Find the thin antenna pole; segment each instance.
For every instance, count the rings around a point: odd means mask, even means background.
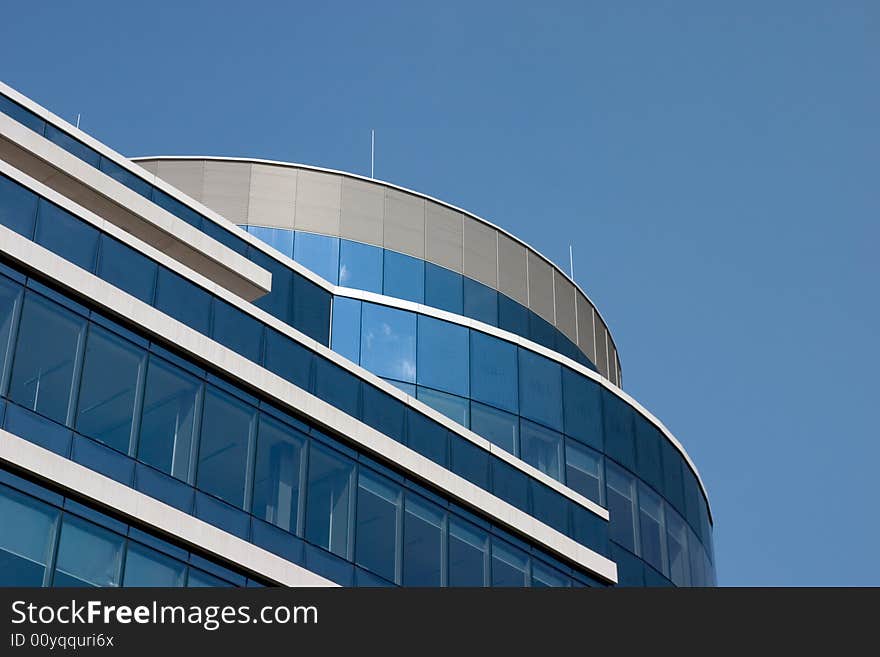
[[[374,162],[375,140],[375,130],[371,128],[371,173],[370,177],[374,179]]]
[[[570,275],[572,280],[574,281],[573,260],[573,251],[571,243],[569,244],[570,264]]]
[[[77,115],[76,126],[74,126],[78,129],[79,129],[80,123],[81,113],[78,113]]]

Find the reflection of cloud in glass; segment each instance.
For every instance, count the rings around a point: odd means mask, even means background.
[[[345,264],[342,264],[340,269],[339,276],[339,284],[347,283],[350,278],[350,272],[348,268]]]
[[[402,375],[405,380],[414,380],[416,375],[416,365],[413,361],[406,359],[401,362],[401,367]]]

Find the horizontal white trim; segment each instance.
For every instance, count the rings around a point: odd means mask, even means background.
[[[53,482],[65,490],[111,509],[128,518],[175,537],[186,543],[282,585],[292,587],[337,587],[337,584],[298,565],[136,490],[4,430],[0,430],[0,461],[15,466],[43,480]]]
[[[529,537],[555,553],[578,564],[605,580],[616,583],[617,571],[614,562],[580,544],[542,522],[327,403],[180,322],[173,319],[4,226],[0,226],[0,250],[13,259],[44,274],[64,287],[125,318],[152,334],[270,397],[281,405],[303,414],[417,477],[512,529]],[[608,512],[591,502],[588,508],[605,519]],[[337,356],[343,366],[352,369],[351,363]]]
[[[304,345],[404,403],[415,408],[451,430],[461,435],[485,450],[490,452],[574,501],[607,520],[607,510],[556,480],[454,421],[372,373],[347,359],[265,311],[244,301],[224,288],[142,241],[84,208],[40,182],[0,160],[0,172],[100,229],[105,230],[123,243],[155,260],[160,264],[188,279],[273,328]]]
[[[172,253],[177,252],[181,257],[202,269],[219,283],[227,286],[237,293],[252,299],[262,296],[271,289],[271,273],[199,230],[43,137],[20,124],[4,114],[0,113],[0,136],[7,142],[51,173],[45,177],[50,187],[59,170],[71,179],[64,183],[70,187],[70,182],[83,186],[70,196],[77,198],[77,194],[89,193],[94,198],[103,198],[108,209],[103,218],[108,222],[119,222],[126,226],[131,225],[148,226],[158,245]]]

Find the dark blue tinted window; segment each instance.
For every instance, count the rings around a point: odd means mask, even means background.
[[[404,432],[405,410],[404,404],[395,398],[370,385],[365,385],[363,391],[364,398],[363,403],[363,422],[400,443],[405,443]]]
[[[581,494],[599,504],[603,504],[603,495],[604,489],[602,471],[602,462],[600,454],[582,445],[578,442],[570,439],[566,439],[566,476],[565,481],[566,485]]]
[[[405,504],[403,558],[403,586],[414,586],[438,587],[442,585],[443,539],[446,513],[439,507],[408,493]]]
[[[15,182],[5,176],[0,175],[0,223],[29,239],[33,238],[38,199],[34,193]]]
[[[54,535],[58,514],[57,510],[28,496],[24,495],[5,486],[0,486],[0,517],[9,530],[0,532],[0,570],[3,586],[39,587],[43,585],[46,568],[54,541]]]
[[[158,265],[153,261],[131,248],[104,234],[101,238],[101,246],[98,270],[98,276],[104,280],[148,304],[152,304],[155,290]]]
[[[100,155],[95,151],[78,140],[50,124],[47,123],[44,135],[47,139],[93,167],[98,169],[100,162]]]
[[[490,453],[461,437],[453,436],[450,441],[451,451],[451,458],[450,469],[467,480],[487,490],[489,489],[489,471]]]
[[[526,510],[529,508],[528,501],[529,478],[526,474],[509,464],[495,457],[492,462],[492,473],[493,493],[505,501],[520,509]]]
[[[100,161],[100,170],[133,191],[148,199],[151,197],[152,187],[147,181],[110,160],[105,157],[101,156]]]
[[[419,386],[417,389],[417,398],[426,404],[462,426],[468,426],[469,422],[469,403],[467,399],[446,393]]]
[[[555,429],[562,430],[562,397],[561,368],[559,364],[530,351],[519,348],[519,395],[521,415]]]
[[[528,556],[523,552],[496,539],[492,540],[492,587],[523,587],[528,585]]]
[[[76,428],[80,433],[100,441],[119,451],[128,453],[131,438],[137,390],[144,366],[144,350],[94,325],[90,328],[87,341],[79,397],[79,409],[76,421]]]
[[[10,346],[10,339],[14,322],[17,317],[17,312],[20,308],[22,293],[22,287],[0,275],[0,381],[6,380],[4,376],[11,358]]]
[[[637,415],[635,419],[636,441],[636,471],[640,478],[647,482],[657,491],[663,491],[663,479],[661,455],[661,443],[666,439],[655,426],[642,417]]]
[[[363,303],[362,316],[361,365],[377,375],[407,382],[415,382],[416,370],[416,315],[409,312],[369,303]]]
[[[312,371],[315,354],[292,339],[273,329],[266,329],[266,345],[264,363],[266,368],[284,379],[305,390],[312,390]]]
[[[425,298],[424,288],[425,284],[425,262],[419,259],[385,249],[384,256],[384,272],[383,291],[385,295],[419,303],[423,303]]]
[[[520,446],[519,455],[521,459],[553,478],[558,480],[562,478],[562,465],[563,438],[561,434],[534,423],[522,420],[520,431]]]
[[[400,526],[401,487],[382,477],[361,467],[358,485],[356,547],[355,557],[357,564],[389,580],[396,580],[397,548]]]
[[[327,360],[318,358],[315,363],[315,383],[314,392],[316,396],[334,406],[349,415],[356,417],[360,416],[360,403],[361,381],[349,372]]]
[[[249,257],[251,261],[269,271],[272,275],[270,292],[253,301],[254,305],[264,310],[273,316],[289,324],[291,319],[294,279],[295,274],[289,269],[276,260],[253,248],[249,248]]]
[[[605,453],[610,457],[631,470],[635,469],[634,411],[629,405],[616,395],[603,389],[602,393],[603,405],[603,419],[605,442]]]
[[[494,326],[498,325],[498,292],[470,278],[463,277],[463,314],[471,318]]]
[[[260,421],[257,443],[252,510],[253,514],[290,532],[296,533],[304,450],[306,441],[305,436],[296,430],[262,414]]]
[[[512,344],[476,331],[471,331],[471,355],[470,362],[471,398],[511,412],[517,412],[518,404],[517,347]]]
[[[606,501],[610,516],[610,538],[632,552],[636,552],[636,525],[635,496],[635,479],[627,472],[606,461]]]
[[[292,324],[295,328],[323,345],[329,345],[329,340],[331,305],[331,295],[314,283],[301,276],[296,274],[294,281]]]
[[[549,348],[554,349],[556,340],[557,330],[547,321],[531,310],[529,313],[529,325],[528,338],[533,341]]]
[[[120,577],[125,541],[123,537],[70,514],[65,514],[62,524],[55,569],[52,586],[57,587],[95,587],[118,586]]]
[[[333,350],[353,362],[359,364],[360,356],[361,326],[361,302],[357,300],[336,296],[333,302],[333,323],[331,335]]]
[[[9,116],[16,121],[24,125],[28,128],[42,135],[46,126],[45,122],[35,114],[8,98],[0,94],[0,112]]]
[[[602,437],[601,394],[599,385],[586,377],[567,368],[563,368],[562,374],[563,380],[564,430],[566,434],[599,450],[603,449]]]
[[[293,258],[294,238],[295,232],[290,229],[277,228],[257,226],[246,226],[247,232],[256,237],[263,242],[269,245],[289,258]]]
[[[449,528],[448,585],[452,587],[481,587],[487,585],[487,579],[489,544],[487,533],[473,525],[455,517],[450,517]]]
[[[213,337],[217,341],[253,362],[260,362],[261,347],[263,327],[256,319],[231,305],[214,297]]]
[[[99,234],[97,230],[54,204],[44,201],[40,201],[35,238],[36,242],[69,261],[88,271],[94,271],[97,252]]]
[[[338,278],[340,286],[348,287],[382,294],[383,258],[383,250],[379,247],[341,239],[340,249],[339,272]]]
[[[471,402],[471,430],[512,454],[517,454],[519,446],[519,417],[476,402]]]
[[[498,326],[503,329],[521,336],[528,337],[528,325],[529,311],[524,306],[503,294],[498,294]]]
[[[463,290],[462,275],[430,263],[425,263],[425,304],[437,308],[458,314],[463,314]]]
[[[205,219],[203,223],[203,232],[240,255],[247,256],[248,244],[225,227],[209,219]]]
[[[202,386],[201,382],[187,372],[155,356],[151,356],[147,371],[138,447],[138,459],[180,479],[188,481],[192,456],[195,445],[195,434]]]
[[[186,565],[179,561],[150,548],[133,542],[129,542],[125,560],[125,567],[122,584],[125,587],[180,587],[184,585],[186,574]]]
[[[668,440],[662,440],[661,454],[663,467],[664,484],[663,493],[667,500],[681,513],[685,513],[684,493],[682,471],[682,457],[675,447]]]
[[[574,504],[570,506],[572,511],[571,526],[571,537],[576,541],[604,555],[608,555],[608,529],[606,521],[583,507]]]
[[[354,470],[354,462],[339,454],[312,441],[309,453],[309,464],[307,488],[305,538],[312,543],[343,557],[349,556],[349,516],[351,507],[352,485]]]
[[[339,238],[297,231],[294,246],[294,259],[324,279],[334,284],[338,284],[339,252]]]
[[[539,520],[563,534],[568,534],[568,512],[569,504],[563,496],[545,485],[531,478],[530,482],[533,508],[533,515]]]
[[[15,354],[8,396],[19,404],[61,423],[67,422],[76,359],[84,334],[84,320],[61,307],[34,294],[28,294],[24,302],[18,342]]]
[[[154,188],[152,198],[153,202],[197,229],[201,230],[204,219],[200,214],[164,192]]]
[[[208,292],[169,270],[160,267],[156,296],[156,308],[161,311],[202,333],[208,335],[210,326],[212,299]]]
[[[237,507],[242,507],[243,503],[249,447],[254,429],[255,413],[254,408],[210,386],[206,394],[202,422],[198,464],[197,487],[215,495]]]
[[[447,463],[447,430],[441,425],[411,409],[407,409],[407,444],[410,448],[437,463],[445,467]]]
[[[462,396],[467,396],[469,392],[469,341],[467,328],[443,321],[420,315],[418,319],[418,384],[445,391]]]

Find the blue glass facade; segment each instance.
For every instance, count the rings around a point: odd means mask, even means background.
[[[4,176],[0,176],[0,220],[2,224],[356,418],[617,563],[621,585],[714,585],[710,512],[696,477],[679,451],[657,427],[616,394],[576,370],[505,339],[469,327],[382,304],[336,296],[0,94],[0,110],[272,273],[272,291],[253,304],[387,381],[611,512],[610,524],[562,494],[297,341]],[[599,584],[581,567],[558,559],[527,536],[515,535],[472,508],[465,508],[388,463],[379,463],[341,436],[330,436],[307,418],[239,386],[144,334],[138,326],[111,321],[89,302],[46,286],[51,282],[8,262],[0,279],[0,345],[6,345],[0,375],[4,428],[344,585],[460,586],[574,586]],[[551,324],[509,297],[459,273],[391,250],[308,232],[245,226],[250,233],[332,283],[432,306],[520,335],[596,370],[580,349]],[[147,547],[89,530],[75,517],[67,525],[57,519],[46,535],[59,544],[43,567],[41,583],[58,586],[69,580],[111,585],[150,580],[194,586],[186,567],[149,559]],[[60,549],[59,534],[102,556],[103,572],[77,572],[73,548]],[[110,567],[123,549],[134,571]]]

